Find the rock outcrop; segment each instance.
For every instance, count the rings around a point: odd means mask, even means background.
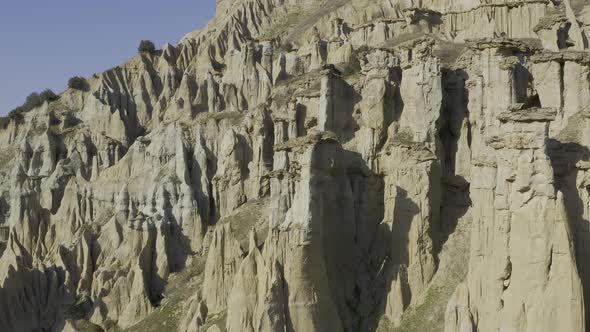
[[[587,331],[590,293],[589,209],[590,203],[590,50],[590,7],[583,1],[426,0],[422,1],[312,0],[216,0],[217,16],[203,29],[187,34],[176,47],[168,44],[152,54],[144,53],[89,80],[87,90],[66,90],[59,99],[0,120],[0,331],[7,331],[237,331]]]

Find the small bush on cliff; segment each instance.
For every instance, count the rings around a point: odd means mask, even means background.
[[[22,114],[30,111],[36,108],[42,106],[46,102],[51,102],[59,99],[59,96],[55,94],[52,90],[46,89],[40,93],[34,92],[27,97],[22,105],[17,107],[8,114],[8,117],[12,119],[18,119],[22,118]]]
[[[77,90],[84,91],[88,89],[88,85],[87,80],[83,77],[77,76],[73,76],[75,77],[70,78],[68,82],[68,88]]]
[[[141,53],[147,53],[151,54],[156,52],[156,48],[153,42],[149,40],[142,40],[139,45],[138,48],[138,52]]]
[[[46,89],[40,93],[40,96],[41,100],[51,102],[51,101],[55,101],[59,99],[59,96],[54,93],[51,89]]]
[[[43,100],[40,93],[34,92],[27,96],[25,101],[23,105],[20,107],[22,107],[28,110],[31,110],[42,105],[44,101]]]

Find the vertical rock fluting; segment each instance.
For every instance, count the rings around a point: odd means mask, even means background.
[[[218,0],[217,15],[205,29],[187,34],[176,47],[168,44],[156,52],[139,54],[128,62],[88,79],[87,91],[67,90],[56,100],[0,120],[0,331],[77,329],[90,326],[106,330],[249,331],[585,331],[590,284],[588,241],[589,99],[588,7],[576,1],[380,1]]]
[[[495,149],[501,150],[495,164],[473,163],[472,176],[471,194],[473,206],[472,244],[468,278],[465,285],[458,288],[447,310],[446,331],[463,331],[466,326],[473,330],[502,329],[528,331],[550,331],[557,329],[580,331],[584,329],[583,297],[580,278],[577,272],[568,217],[564,206],[563,195],[555,190],[550,158],[547,154],[548,122],[533,122],[526,113],[522,119],[508,120],[500,126],[500,136],[491,143]]]
[[[500,329],[526,331],[550,331],[555,329],[584,330],[584,306],[582,286],[577,267],[571,227],[572,221],[566,210],[563,193],[556,189],[551,149],[550,126],[557,116],[561,116],[560,107],[553,102],[563,90],[551,91],[547,89],[549,70],[537,80],[533,77],[542,105],[549,108],[534,107],[515,110],[508,100],[515,102],[518,94],[518,78],[514,74],[522,62],[517,61],[507,66],[506,60],[513,56],[498,44],[488,44],[479,51],[486,63],[495,57],[488,69],[489,74],[468,83],[474,90],[495,83],[494,74],[506,78],[505,103],[499,103],[498,95],[490,96],[495,102],[473,100],[470,104],[470,120],[472,128],[479,128],[479,132],[472,131],[472,149],[484,153],[472,154],[470,177],[471,182],[470,191],[473,218],[469,270],[466,283],[458,287],[447,308],[445,331],[467,331]],[[515,56],[526,59],[526,55],[517,51]],[[482,109],[483,113],[474,113],[474,109]]]
[[[318,137],[310,137],[311,141],[304,139],[293,146],[286,146],[279,153],[285,154],[290,163],[275,163],[274,171],[276,175],[272,180],[271,190],[276,213],[271,217],[271,230],[263,254],[269,265],[275,260],[279,263],[283,270],[286,299],[286,328],[297,330],[323,330],[333,328],[341,330],[352,330],[354,324],[348,308],[345,304],[352,299],[354,288],[354,266],[356,246],[354,238],[355,230],[352,190],[346,175],[346,162],[343,151],[335,141]]]

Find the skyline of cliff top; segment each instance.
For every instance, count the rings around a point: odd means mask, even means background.
[[[152,40],[158,48],[168,42],[175,45],[187,32],[201,28],[215,15],[215,0],[176,0],[164,2],[151,0],[146,1],[132,0],[121,1],[107,0],[96,2],[84,2],[72,0],[61,1],[59,6],[51,2],[29,1],[7,1],[0,12],[0,40],[4,46],[0,56],[0,70],[3,74],[0,84],[0,116],[4,116],[13,109],[22,104],[30,93],[50,89],[59,94],[65,89],[69,78],[75,76],[88,77],[125,62],[137,53],[137,47],[140,40],[147,39]]]

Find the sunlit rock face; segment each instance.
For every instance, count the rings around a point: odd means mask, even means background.
[[[88,80],[88,90],[66,90],[58,99],[0,122],[0,331],[273,331],[435,331],[456,332],[519,331],[586,331],[590,293],[590,80],[590,7],[583,1],[500,1],[442,0],[412,1],[216,0],[217,15],[206,28],[187,34],[178,45],[166,45],[154,53],[144,53]]]

